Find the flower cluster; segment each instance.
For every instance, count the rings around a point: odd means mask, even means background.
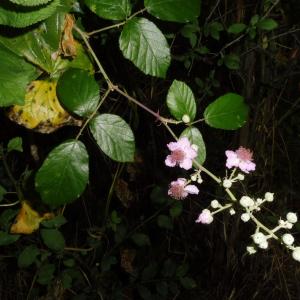
[[[165,163],[167,167],[173,167],[178,166],[186,170],[191,169],[193,164],[193,159],[197,158],[198,147],[191,144],[187,137],[182,137],[176,142],[172,142],[166,145],[172,153],[166,157]],[[175,199],[180,200],[186,198],[190,194],[199,194],[199,189],[195,185],[191,184],[184,178],[179,178],[175,181],[171,181],[168,193],[168,195]]]

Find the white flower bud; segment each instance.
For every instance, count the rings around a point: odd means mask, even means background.
[[[257,252],[255,248],[252,246],[247,246],[247,248],[246,248],[248,253],[251,255]]]
[[[244,181],[245,176],[242,174],[240,172],[237,176],[237,179],[242,181],[243,179]]]
[[[197,183],[201,184],[203,181],[200,175],[199,176],[197,180]]]
[[[225,179],[223,182],[223,187],[226,188],[230,188],[232,185],[232,181],[228,179]]]
[[[241,207],[242,206],[248,208],[246,207],[250,207],[254,206],[255,202],[254,204],[253,198],[252,200],[251,198],[247,196],[243,196],[240,200]]]
[[[258,247],[262,249],[267,249],[268,247],[268,241],[266,240],[264,241],[262,241],[262,242],[258,244]]]
[[[221,207],[220,203],[216,200],[212,200],[210,206],[211,204],[211,207],[215,209]]]
[[[269,202],[272,202],[274,199],[274,193],[266,192],[265,195],[265,200]]]
[[[182,121],[185,123],[189,123],[190,121],[190,116],[186,114],[185,113],[182,117]]]
[[[298,221],[297,214],[292,212],[288,212],[290,213],[287,213],[286,217],[288,222],[292,223],[296,223]]]
[[[244,222],[248,222],[250,219],[250,215],[247,213],[243,213],[241,216],[241,220]]]
[[[192,181],[196,181],[197,179],[197,175],[192,175],[191,178]]]
[[[259,198],[257,198],[256,201],[257,204],[260,205],[263,203],[263,199]]]
[[[232,207],[229,211],[230,216],[231,215],[234,215],[236,213],[234,209]]]
[[[192,144],[191,147],[192,148],[197,152],[198,150],[198,146],[194,144]]]
[[[293,259],[299,262],[300,262],[300,247],[297,247],[293,250],[292,255]]]
[[[281,219],[279,219],[278,224],[281,226],[285,225],[285,221]]]
[[[294,238],[291,234],[287,233],[283,235],[282,238],[282,239],[284,243],[285,244],[289,246],[293,244],[294,242]]]
[[[259,244],[260,244],[266,241],[266,237],[263,233],[259,232],[258,232],[253,235],[252,236],[254,243]]]
[[[287,223],[286,221],[285,228],[290,229],[292,229],[293,225],[292,223],[288,222]]]

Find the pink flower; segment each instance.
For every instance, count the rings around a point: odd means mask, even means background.
[[[195,222],[197,223],[208,224],[212,223],[213,221],[213,217],[210,211],[211,210],[205,209],[200,213],[200,214]]]
[[[182,137],[176,142],[170,142],[167,146],[171,152],[172,153],[166,157],[165,163],[167,166],[172,167],[178,165],[182,168],[186,169],[187,170],[192,168],[192,162],[197,156],[198,147],[195,145],[191,145],[190,141],[186,137]]]
[[[252,159],[253,154],[250,150],[243,147],[238,147],[240,148],[235,151],[233,151],[227,150],[225,153],[227,157],[226,166],[228,168],[236,167],[240,168],[243,172],[248,173],[255,170],[256,165],[253,161],[252,163],[253,157]]]
[[[170,187],[168,191],[168,195],[175,199],[180,200],[185,198],[189,195],[187,194],[198,194],[199,192],[198,188],[194,185],[187,185],[187,180],[183,178],[179,178],[175,181],[171,182]]]

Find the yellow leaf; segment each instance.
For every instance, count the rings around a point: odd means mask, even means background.
[[[9,118],[19,124],[42,133],[50,133],[65,125],[81,125],[82,121],[73,118],[68,112],[63,109],[58,100],[56,93],[56,88],[57,82],[53,80],[38,80],[33,82],[28,86],[25,98],[25,104],[21,106],[19,104],[12,107],[8,114]]]
[[[22,206],[18,214],[14,223],[10,228],[10,232],[14,234],[31,234],[31,233],[39,228],[39,224],[44,220],[53,218],[55,216],[51,213],[46,213],[42,216],[36,211],[32,209],[26,201],[22,201]]]

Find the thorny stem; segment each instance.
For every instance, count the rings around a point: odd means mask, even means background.
[[[83,131],[91,120],[95,115],[100,107],[103,103],[111,91],[112,90],[108,89],[103,96],[101,100],[94,111],[93,112],[88,118],[85,122],[83,126],[81,128],[75,139],[78,140],[81,135]]]
[[[125,25],[129,20],[133,18],[137,15],[142,13],[146,11],[146,8],[142,9],[132,15],[125,21],[123,21],[119,23],[115,24],[102,28],[93,31],[86,34],[89,36],[105,31],[115,28],[119,28],[121,26]]]

